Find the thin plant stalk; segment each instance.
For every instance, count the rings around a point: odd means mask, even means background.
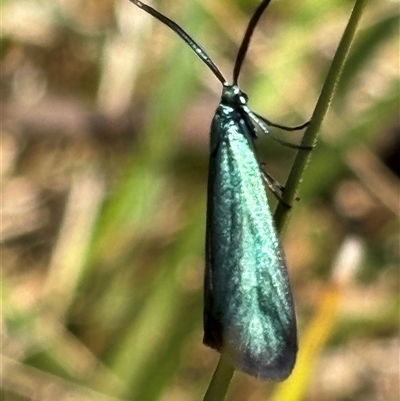
[[[305,132],[301,142],[301,147],[314,147],[317,141],[318,134],[323,120],[327,112],[331,102],[342,71],[354,39],[356,30],[368,0],[356,0],[354,7],[347,25],[337,49],[326,78],[320,95],[313,113],[310,123]],[[274,215],[275,222],[278,233],[281,233],[285,224],[289,210],[285,204],[292,204],[298,189],[305,169],[310,159],[311,152],[306,150],[298,150],[283,193],[283,202],[279,203]]]

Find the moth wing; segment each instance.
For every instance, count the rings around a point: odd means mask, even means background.
[[[231,359],[236,368],[257,377],[281,380],[290,374],[296,358],[297,346],[295,313],[284,258],[278,241],[261,174],[252,146],[251,133],[244,124],[234,123],[227,128],[224,124],[213,124],[214,134],[221,139],[210,161],[207,214],[206,255],[204,329],[205,327],[204,343],[226,353]]]

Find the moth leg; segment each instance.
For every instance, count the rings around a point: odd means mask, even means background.
[[[283,199],[282,196],[284,188],[285,187],[281,184],[268,173],[265,169],[265,165],[263,162],[260,166],[260,168],[264,182],[265,182],[269,189],[279,202],[280,202],[288,208],[290,209],[292,207],[286,203]]]
[[[251,119],[261,130],[265,134],[269,136],[274,140],[283,145],[291,148],[310,151],[315,146],[304,146],[282,140],[271,133],[268,128],[268,120],[267,120],[253,112],[249,109],[246,109],[245,111]],[[306,126],[310,123],[308,122],[298,127],[293,127],[292,126],[293,130],[302,129],[300,128]],[[275,124],[271,126],[279,126]],[[284,129],[282,125],[280,128]],[[285,128],[290,128],[289,126]]]
[[[301,125],[292,127],[274,123],[266,118],[256,113],[254,113],[257,117],[263,121],[269,126],[275,127],[283,130],[291,132],[295,131],[299,131],[309,126],[311,120],[310,120],[306,122]]]
[[[281,183],[274,178],[266,171],[264,162],[260,164],[260,169],[262,173],[263,179],[269,189],[273,194],[279,202],[289,209],[293,208],[292,207],[292,206],[286,203],[283,199],[283,192],[285,188]],[[301,199],[297,197],[296,196],[295,200],[298,201]]]

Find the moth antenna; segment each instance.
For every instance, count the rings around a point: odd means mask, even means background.
[[[271,0],[265,0],[261,3],[260,3],[250,20],[245,33],[238,52],[235,63],[233,73],[233,83],[236,84],[238,83],[238,79],[242,65],[247,53],[249,47],[250,41],[254,32],[254,30],[260,18],[265,10],[269,4]]]
[[[154,17],[168,27],[177,34],[180,38],[184,40],[194,52],[207,66],[222,84],[226,84],[226,80],[221,72],[214,62],[210,58],[204,48],[196,41],[181,27],[176,23],[150,6],[145,4],[138,0],[128,0],[132,3]]]

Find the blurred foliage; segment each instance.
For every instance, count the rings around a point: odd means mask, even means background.
[[[2,399],[7,401],[46,400],[201,400],[219,355],[202,345],[202,291],[205,226],[205,204],[209,125],[220,95],[219,83],[177,36],[126,0],[114,1],[12,0],[2,2],[2,228]],[[304,388],[291,400],[398,400],[399,260],[398,236],[400,152],[399,122],[398,5],[395,1],[370,2],[301,187],[300,201],[294,204],[284,243],[298,313],[301,356],[294,375],[307,372]],[[271,120],[291,126],[308,120],[354,1],[273,1],[256,31],[241,77],[241,86],[250,96],[251,107]],[[258,2],[241,0],[165,1],[154,4],[199,40],[229,79],[235,55],[248,19]],[[283,390],[272,383],[259,382],[237,372],[228,400],[274,400]],[[258,153],[273,176],[284,182],[294,156],[293,151],[260,137]],[[316,338],[314,351],[302,346],[303,339]],[[332,325],[323,323],[327,313],[335,317]],[[307,351],[316,353],[316,364],[309,361]]]

